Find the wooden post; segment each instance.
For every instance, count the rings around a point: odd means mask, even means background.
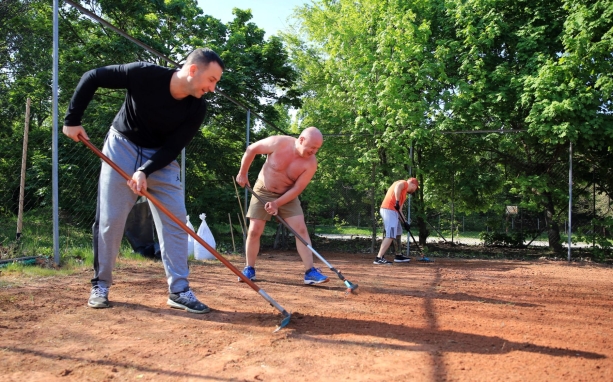
[[[241,226],[241,230],[243,235],[243,242],[245,246],[245,255],[246,253],[246,236],[245,229],[243,227],[242,223],[239,225]],[[241,221],[240,214],[237,213],[238,219],[240,224]]]
[[[245,217],[245,214],[243,210],[241,201],[237,190],[235,178],[232,176],[233,183],[235,188],[236,194],[241,212],[242,213],[238,215],[239,224],[241,225],[241,229],[243,232],[243,241],[245,256],[246,254],[246,236],[245,231],[248,231],[247,225]],[[247,198],[247,194],[245,194],[245,200]],[[247,191],[245,188],[245,193],[247,193]],[[247,146],[248,144],[248,139],[247,141]],[[241,215],[242,217],[242,222],[241,219]]]
[[[25,192],[25,177],[27,158],[28,137],[29,131],[30,109],[31,100],[27,97],[25,118],[24,135],[22,154],[22,161],[21,172],[20,189],[19,204],[17,226],[16,240],[20,240],[21,235],[22,231],[23,217],[23,211]]]
[[[242,204],[240,199],[236,185],[236,182],[233,176],[232,177],[232,178],[236,193],[236,196],[238,200],[240,209],[241,210],[241,214],[239,217],[239,224],[240,222],[243,228],[244,226],[244,230],[247,230],[247,224],[245,218],[245,214],[243,210]],[[240,216],[244,217],[243,218],[242,221],[240,220]]]
[[[230,213],[228,213],[230,228],[231,237],[233,246],[233,252],[235,253],[236,251],[234,239],[233,234],[233,229],[231,219]]]

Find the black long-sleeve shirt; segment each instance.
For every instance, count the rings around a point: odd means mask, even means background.
[[[127,89],[124,102],[113,122],[113,127],[133,143],[144,148],[158,148],[157,152],[142,166],[143,172],[147,175],[166,166],[177,158],[183,148],[193,139],[204,119],[207,108],[206,100],[189,96],[181,100],[174,99],[170,92],[170,82],[175,70],[143,62],[137,62],[128,64],[108,66],[91,70],[83,75],[74,93],[65,117],[64,126],[80,126],[83,114],[98,88]]]

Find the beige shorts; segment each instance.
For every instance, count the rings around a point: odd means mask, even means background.
[[[263,204],[254,196],[252,196],[246,216],[251,219],[256,219],[270,221],[272,216],[266,212]],[[278,212],[279,216],[285,219],[290,217],[303,215],[303,211],[299,199],[296,198],[291,201],[279,207]],[[253,190],[260,198],[266,202],[274,201],[283,195],[268,191],[265,187],[262,181],[259,178],[254,185]]]

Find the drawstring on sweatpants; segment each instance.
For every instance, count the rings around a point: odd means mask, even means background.
[[[137,153],[136,158],[134,165],[134,171],[132,172],[136,172],[137,168],[138,168],[142,165],[143,155],[143,148],[135,144]]]

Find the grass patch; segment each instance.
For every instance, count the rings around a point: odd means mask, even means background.
[[[372,229],[369,227],[342,226],[313,226],[311,231],[317,234],[334,234],[351,235],[368,236],[372,235]]]
[[[35,264],[26,264],[18,262],[6,264],[0,270],[8,274],[12,273],[38,277],[65,276],[80,272],[85,269],[92,270],[94,261],[93,250],[91,243],[87,245],[79,245],[75,247],[69,247],[61,248],[60,267],[55,266],[53,255],[45,256],[41,256],[37,259]],[[151,261],[139,254],[133,252],[131,246],[124,240],[120,249],[119,258],[139,262]],[[122,265],[119,260],[115,266],[119,269]]]
[[[43,267],[36,265],[28,265],[20,263],[12,263],[3,268],[2,269],[2,273],[6,272],[6,274],[15,273],[28,276],[39,277],[66,276],[75,273],[75,268],[72,267],[68,268],[59,268],[59,269]]]
[[[50,208],[45,208],[24,212],[21,236],[18,246],[15,248],[17,252],[14,257],[35,256],[40,254],[34,253],[37,249],[52,248],[52,212]],[[17,215],[8,214],[0,216],[0,244],[4,247],[16,244],[17,219]]]
[[[1,280],[0,278],[0,288],[9,288],[14,286],[16,284],[13,282],[9,282],[5,280]]]

